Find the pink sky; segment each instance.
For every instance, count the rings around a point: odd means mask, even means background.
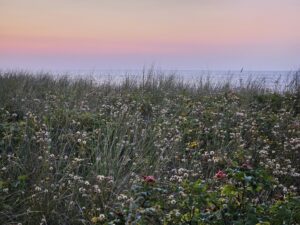
[[[125,1],[107,0],[23,0],[0,0],[0,69],[8,69],[89,69],[135,69],[154,63],[162,68],[175,69],[193,69],[230,70],[244,68],[250,70],[293,70],[300,68],[300,0],[294,0],[226,0],[222,1],[212,0],[163,1],[129,0]]]

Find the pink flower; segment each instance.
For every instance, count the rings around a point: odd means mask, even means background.
[[[226,173],[221,170],[220,170],[215,174],[215,178],[220,179],[226,178],[227,177]]]
[[[149,183],[155,183],[156,181],[154,177],[155,176],[143,176],[144,182]]]

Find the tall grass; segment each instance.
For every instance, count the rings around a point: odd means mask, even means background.
[[[299,71],[289,86],[282,92],[273,91],[262,86],[260,82],[251,80],[238,86],[228,83],[216,84],[204,79],[194,84],[187,83],[175,76],[156,75],[153,70],[144,74],[141,82],[128,77],[121,83],[104,82],[100,84],[91,79],[73,79],[66,76],[54,77],[49,74],[31,74],[27,72],[0,72],[0,79],[0,224],[22,224],[91,224],[93,216],[100,213],[106,217],[103,223],[108,223],[110,216],[117,214],[115,204],[124,193],[130,197],[130,191],[134,184],[140,181],[143,175],[154,175],[156,179],[165,183],[172,182],[174,172],[181,168],[187,170],[188,178],[192,180],[199,178],[204,180],[211,179],[218,170],[247,161],[254,167],[266,169],[278,179],[281,185],[293,191],[293,187],[300,185],[298,178],[300,161],[299,156]]]

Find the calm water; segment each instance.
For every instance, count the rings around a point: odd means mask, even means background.
[[[156,70],[152,73],[155,75],[174,75],[179,79],[191,84],[197,84],[197,82],[209,80],[212,83],[216,84],[220,83],[229,82],[234,85],[238,85],[242,84],[245,85],[249,81],[253,81],[259,84],[272,89],[284,89],[290,82],[293,76],[297,72],[293,71],[217,71],[195,70]],[[108,81],[118,83],[129,77],[129,78],[133,78],[138,81],[142,81],[143,75],[143,70],[69,70],[67,71],[52,71],[52,73],[59,75],[66,74],[72,77],[79,77],[83,78],[86,77],[91,78],[98,82],[103,82]],[[150,72],[148,71],[144,72],[145,76]]]

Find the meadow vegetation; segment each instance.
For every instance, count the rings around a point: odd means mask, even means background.
[[[118,84],[106,82],[99,84],[87,79],[54,78],[46,74],[34,75],[24,72],[0,72],[0,224],[40,224],[44,225],[61,224],[162,224],[265,225],[300,224],[300,103],[299,74],[295,76],[290,86],[281,92],[272,91],[253,81],[234,87],[229,84],[215,85],[208,82],[199,82],[192,85],[182,82],[171,76],[155,76],[150,72],[141,83],[129,78]]]

